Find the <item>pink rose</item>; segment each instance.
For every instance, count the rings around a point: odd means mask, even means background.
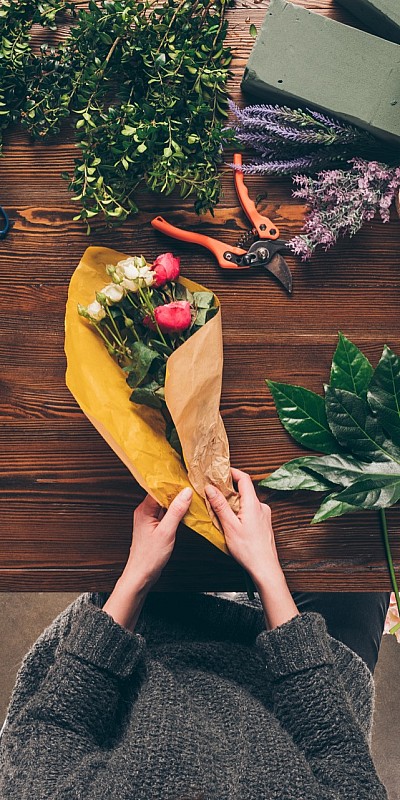
[[[152,265],[152,269],[154,273],[154,286],[159,287],[163,285],[167,282],[176,280],[180,273],[180,258],[173,255],[172,253],[168,252],[158,256]]]
[[[157,306],[154,311],[156,321],[161,331],[169,334],[182,332],[190,326],[192,320],[191,315],[190,303],[187,301],[176,301],[165,305]]]

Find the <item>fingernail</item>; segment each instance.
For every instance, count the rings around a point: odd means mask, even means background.
[[[188,501],[192,498],[193,492],[191,488],[190,487],[186,487],[181,493],[181,498],[186,501]]]
[[[205,490],[208,497],[212,499],[212,498],[216,497],[217,493],[215,487],[209,484],[210,485],[206,485]]]

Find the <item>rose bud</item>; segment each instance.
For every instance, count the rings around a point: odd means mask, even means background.
[[[154,286],[159,287],[169,281],[173,281],[178,278],[180,271],[180,258],[174,256],[170,252],[159,255],[154,262],[152,266],[152,269],[154,273]]]
[[[106,312],[102,305],[96,300],[87,306],[87,311],[91,319],[95,321],[100,321],[106,316]]]
[[[154,311],[155,319],[159,327],[162,332],[171,334],[181,332],[185,330],[190,326],[192,321],[190,305],[189,301],[176,301],[165,305],[157,306]]]
[[[118,284],[112,283],[103,288],[99,295],[105,297],[108,305],[120,302],[125,294],[125,288]]]

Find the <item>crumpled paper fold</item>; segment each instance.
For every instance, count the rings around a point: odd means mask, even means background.
[[[132,403],[129,399],[131,393],[122,370],[108,353],[96,331],[77,314],[77,303],[88,305],[107,281],[106,264],[115,264],[128,255],[107,248],[88,247],[70,281],[65,320],[65,351],[67,359],[66,384],[84,413],[125,465],[139,484],[165,508],[179,491],[190,484],[194,490],[191,506],[184,523],[224,552],[228,552],[223,535],[204,496],[204,485],[210,481],[221,489],[234,510],[238,512],[238,496],[233,487],[230,472],[228,439],[219,411],[222,377],[223,355],[221,315],[220,311],[170,356],[167,365],[165,388],[166,401],[181,441],[187,472],[178,455],[165,438],[165,424],[163,416],[158,410]],[[206,291],[205,287],[181,277],[178,281],[192,291]]]

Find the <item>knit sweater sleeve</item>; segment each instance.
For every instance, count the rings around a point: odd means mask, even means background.
[[[376,772],[366,738],[356,717],[335,664],[324,618],[316,612],[304,612],[272,630],[264,631],[258,635],[256,642],[265,662],[268,678],[271,683],[275,716],[290,735],[305,758],[320,790],[315,794],[323,800],[387,800],[387,793]]]
[[[55,659],[38,689],[5,729],[1,743],[0,795],[3,800],[30,800],[36,798],[58,800],[67,796],[70,800],[81,795],[78,787],[81,779],[87,798],[91,781],[96,782],[107,761],[109,739],[117,736],[122,707],[126,706],[126,678],[131,678],[145,650],[145,640],[138,634],[134,634],[122,627],[95,605],[88,603],[80,608],[69,633],[57,648]]]

